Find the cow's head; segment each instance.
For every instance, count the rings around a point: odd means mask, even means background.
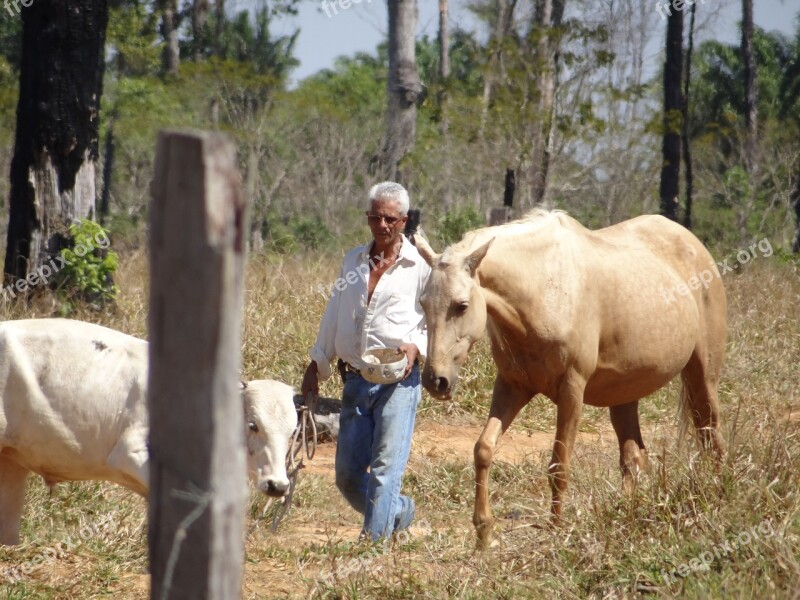
[[[270,380],[256,380],[248,383],[242,391],[244,406],[246,429],[248,472],[259,490],[270,496],[279,497],[286,495],[289,490],[289,482],[286,470],[286,460],[291,437],[297,424],[297,416],[293,400],[294,392],[291,387],[281,382]]]

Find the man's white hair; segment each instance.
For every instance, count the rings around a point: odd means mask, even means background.
[[[367,206],[368,210],[372,208],[373,203],[377,200],[391,200],[397,202],[400,216],[404,216],[408,213],[410,201],[407,190],[399,183],[388,181],[373,185],[369,192]]]

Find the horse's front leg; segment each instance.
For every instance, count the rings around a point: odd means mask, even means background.
[[[476,497],[474,510],[473,523],[476,529],[479,549],[487,549],[491,543],[491,537],[494,520],[489,502],[488,482],[489,478],[489,469],[491,465],[496,444],[500,437],[508,428],[513,420],[521,409],[530,399],[533,395],[507,384],[499,378],[495,382],[491,406],[488,420],[474,448],[476,487]]]
[[[557,406],[557,427],[554,447],[549,469],[549,476],[552,495],[552,515],[554,524],[559,524],[561,518],[563,497],[569,477],[570,459],[573,449],[582,409],[585,384],[585,380],[575,372],[566,374],[558,389]]]

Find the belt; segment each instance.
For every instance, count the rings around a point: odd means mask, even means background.
[[[355,367],[349,363],[341,359],[338,359],[337,364],[337,368],[340,374],[342,381],[344,382],[346,372],[351,372],[361,376],[360,370]],[[414,366],[419,365],[419,359],[415,359]]]
[[[360,375],[360,370],[356,368],[348,362],[344,362],[344,368],[345,372],[352,372],[357,374]]]

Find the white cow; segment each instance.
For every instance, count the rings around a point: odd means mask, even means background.
[[[42,476],[49,486],[62,481],[87,480],[106,480],[120,484],[144,496],[148,493],[148,440],[147,385],[148,346],[146,341],[94,324],[64,319],[31,319],[0,323],[0,544],[19,544],[20,522],[24,504],[26,480],[31,471]],[[290,438],[297,422],[292,387],[275,380],[250,381],[242,393],[244,410],[249,474],[261,491],[272,496],[284,496],[290,487],[284,463]]]

